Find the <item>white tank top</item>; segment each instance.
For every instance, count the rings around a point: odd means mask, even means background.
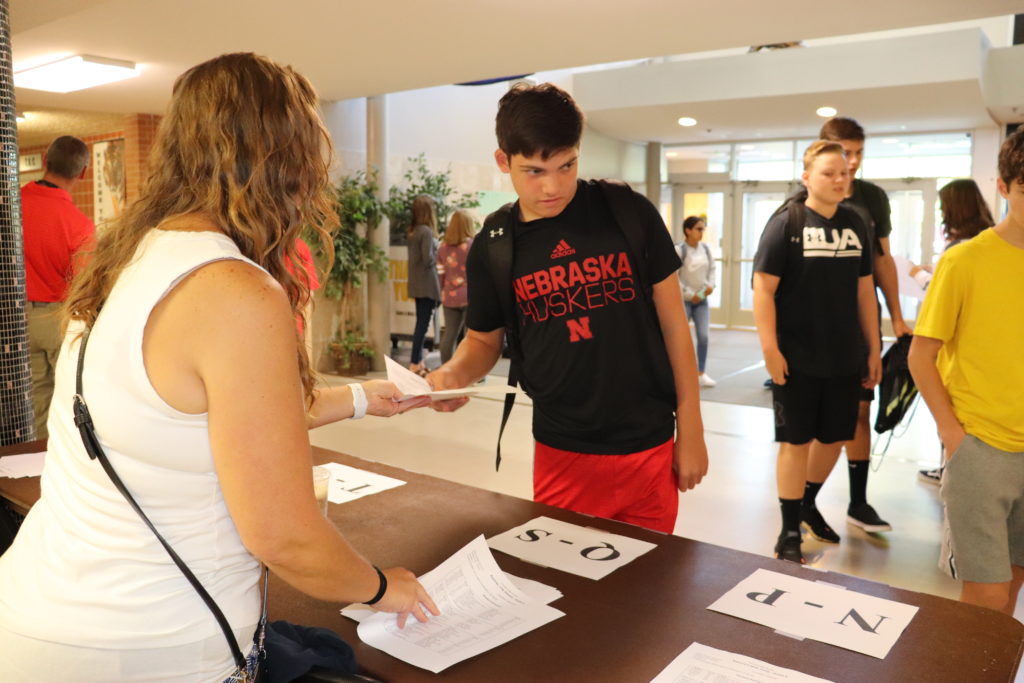
[[[86,647],[124,649],[165,647],[190,643],[221,633],[207,607],[96,462],[88,458],[73,420],[72,406],[81,326],[75,323],[64,338],[55,372],[55,388],[48,423],[50,437],[42,479],[42,497],[29,513],[12,546],[0,559],[0,624],[11,631],[35,638]],[[212,595],[235,630],[259,621],[259,562],[244,548],[223,500],[210,449],[207,414],[186,414],[172,408],[156,393],[145,370],[142,349],[144,330],[152,309],[181,279],[204,264],[228,258],[247,261],[228,237],[218,233],[151,230],[118,279],[98,317],[88,343],[83,376],[84,393],[100,440],[113,466],[148,517]]]

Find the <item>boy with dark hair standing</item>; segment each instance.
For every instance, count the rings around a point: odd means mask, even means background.
[[[783,526],[775,547],[775,557],[803,564],[800,528],[805,475],[812,440],[837,456],[842,444],[854,435],[860,389],[873,387],[880,378],[880,347],[873,287],[871,253],[864,224],[853,210],[841,204],[848,190],[849,170],[840,144],[821,140],[812,144],[805,152],[802,180],[808,192],[806,201],[792,200],[767,222],[754,258],[754,315],[767,369],[771,375],[775,415],[775,439],[779,444],[777,482]]]
[[[469,295],[466,337],[451,360],[427,378],[438,389],[466,387],[488,373],[499,358],[506,333],[523,386],[534,402],[533,432],[535,437],[534,498],[540,502],[671,533],[678,512],[678,493],[695,487],[707,472],[695,358],[675,272],[681,266],[668,232],[655,207],[642,196],[619,185],[632,210],[621,222],[610,204],[608,182],[578,180],[577,171],[583,116],[568,93],[550,84],[535,86],[517,85],[502,97],[496,119],[497,166],[509,176],[519,198],[496,222],[493,214],[472,245],[467,264]],[[502,239],[511,239],[512,260],[509,282],[497,275],[493,254]],[[436,405],[439,410],[453,410],[465,402],[456,400]]]
[[[821,139],[836,142],[843,148],[849,168],[850,186],[841,206],[854,210],[868,229],[868,244],[873,252],[874,285],[871,294],[877,298],[876,287],[881,289],[889,311],[894,333],[898,337],[912,333],[903,319],[899,300],[896,268],[889,248],[889,236],[892,230],[889,201],[884,189],[870,182],[855,177],[863,159],[865,143],[865,131],[853,118],[835,117],[823,124],[819,135]],[[875,390],[866,388],[861,390],[856,430],[852,439],[844,443],[848,460],[850,500],[846,522],[870,532],[891,531],[891,525],[881,517],[867,501],[867,482],[870,465],[871,431],[870,410]],[[841,538],[825,521],[816,506],[816,495],[834,467],[840,451],[815,441],[810,448],[801,518],[803,524],[817,540],[837,544]],[[881,310],[876,298],[879,326],[881,321]]]
[[[998,188],[1008,205],[1008,214],[999,224],[942,255],[918,318],[909,358],[911,373],[937,424],[947,459],[940,487],[947,521],[940,567],[962,583],[960,600],[1013,614],[1024,577],[1024,400],[1021,393],[1024,381],[1024,318],[1016,307],[1024,297],[1024,130],[1020,129],[1006,139],[1000,151]]]

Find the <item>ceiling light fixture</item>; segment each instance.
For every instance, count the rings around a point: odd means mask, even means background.
[[[822,106],[817,109],[816,112],[817,115],[824,118],[829,118],[834,117],[838,113],[836,107],[826,106]]]
[[[139,70],[133,62],[85,55],[76,55],[13,73],[16,87],[52,92],[66,93],[116,82],[139,75]]]
[[[696,125],[698,121],[694,118],[685,116],[677,120],[678,125],[685,127],[691,127]]]
[[[679,152],[673,151],[670,151],[666,152],[666,157],[669,158],[674,158],[678,157]]]

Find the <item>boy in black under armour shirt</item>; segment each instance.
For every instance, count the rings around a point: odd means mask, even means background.
[[[803,181],[809,192],[805,204],[791,203],[767,223],[754,262],[754,313],[766,365],[773,382],[777,440],[780,444],[777,475],[783,525],[775,549],[776,557],[802,563],[800,527],[805,474],[812,440],[838,453],[843,442],[852,438],[856,424],[860,389],[875,387],[880,377],[880,351],[872,275],[872,253],[864,223],[854,211],[840,205],[848,190],[849,172],[842,147],[836,142],[816,141],[805,151]],[[868,360],[867,377],[861,375],[866,347]],[[790,212],[802,213],[802,221],[792,224]]]
[[[521,383],[534,401],[534,496],[537,501],[670,533],[678,511],[678,493],[695,487],[707,472],[695,358],[675,273],[680,263],[658,210],[643,197],[626,189],[633,210],[628,227],[617,224],[601,182],[577,180],[577,166],[583,119],[571,96],[551,84],[516,86],[501,99],[496,122],[498,167],[510,176],[518,198],[499,228],[482,230],[471,249],[467,265],[469,293],[467,336],[450,361],[427,377],[437,389],[465,387],[487,374],[500,356],[506,323],[512,319],[521,355]],[[512,236],[511,282],[494,282],[495,267],[488,257],[491,242]],[[635,253],[624,231],[642,236],[643,253]],[[503,311],[501,287],[509,290],[515,310]],[[462,403],[448,401],[435,407],[441,410],[457,408]]]

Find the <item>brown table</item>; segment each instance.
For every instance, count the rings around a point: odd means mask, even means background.
[[[332,628],[352,643],[363,670],[381,680],[396,682],[435,681],[647,682],[693,641],[835,681],[1012,681],[1024,649],[1024,625],[1001,613],[832,572],[813,573],[789,563],[578,514],[317,448],[313,449],[316,462],[335,461],[405,480],[408,484],[342,505],[330,505],[330,516],[362,553],[381,566],[402,565],[417,573],[427,572],[480,533],[489,537],[541,515],[654,542],[659,546],[598,582],[533,565],[496,551],[497,564],[510,573],[556,586],[565,596],[553,603],[566,616],[506,644],[435,674],[411,666],[358,641],[354,623],[338,614],[339,605],[312,600],[272,577],[270,604],[271,618]],[[758,568],[839,584],[857,591],[918,606],[919,611],[884,661],[811,640],[797,641],[759,625],[707,610],[708,605]],[[25,502],[31,487],[22,480],[0,480],[0,495]]]

